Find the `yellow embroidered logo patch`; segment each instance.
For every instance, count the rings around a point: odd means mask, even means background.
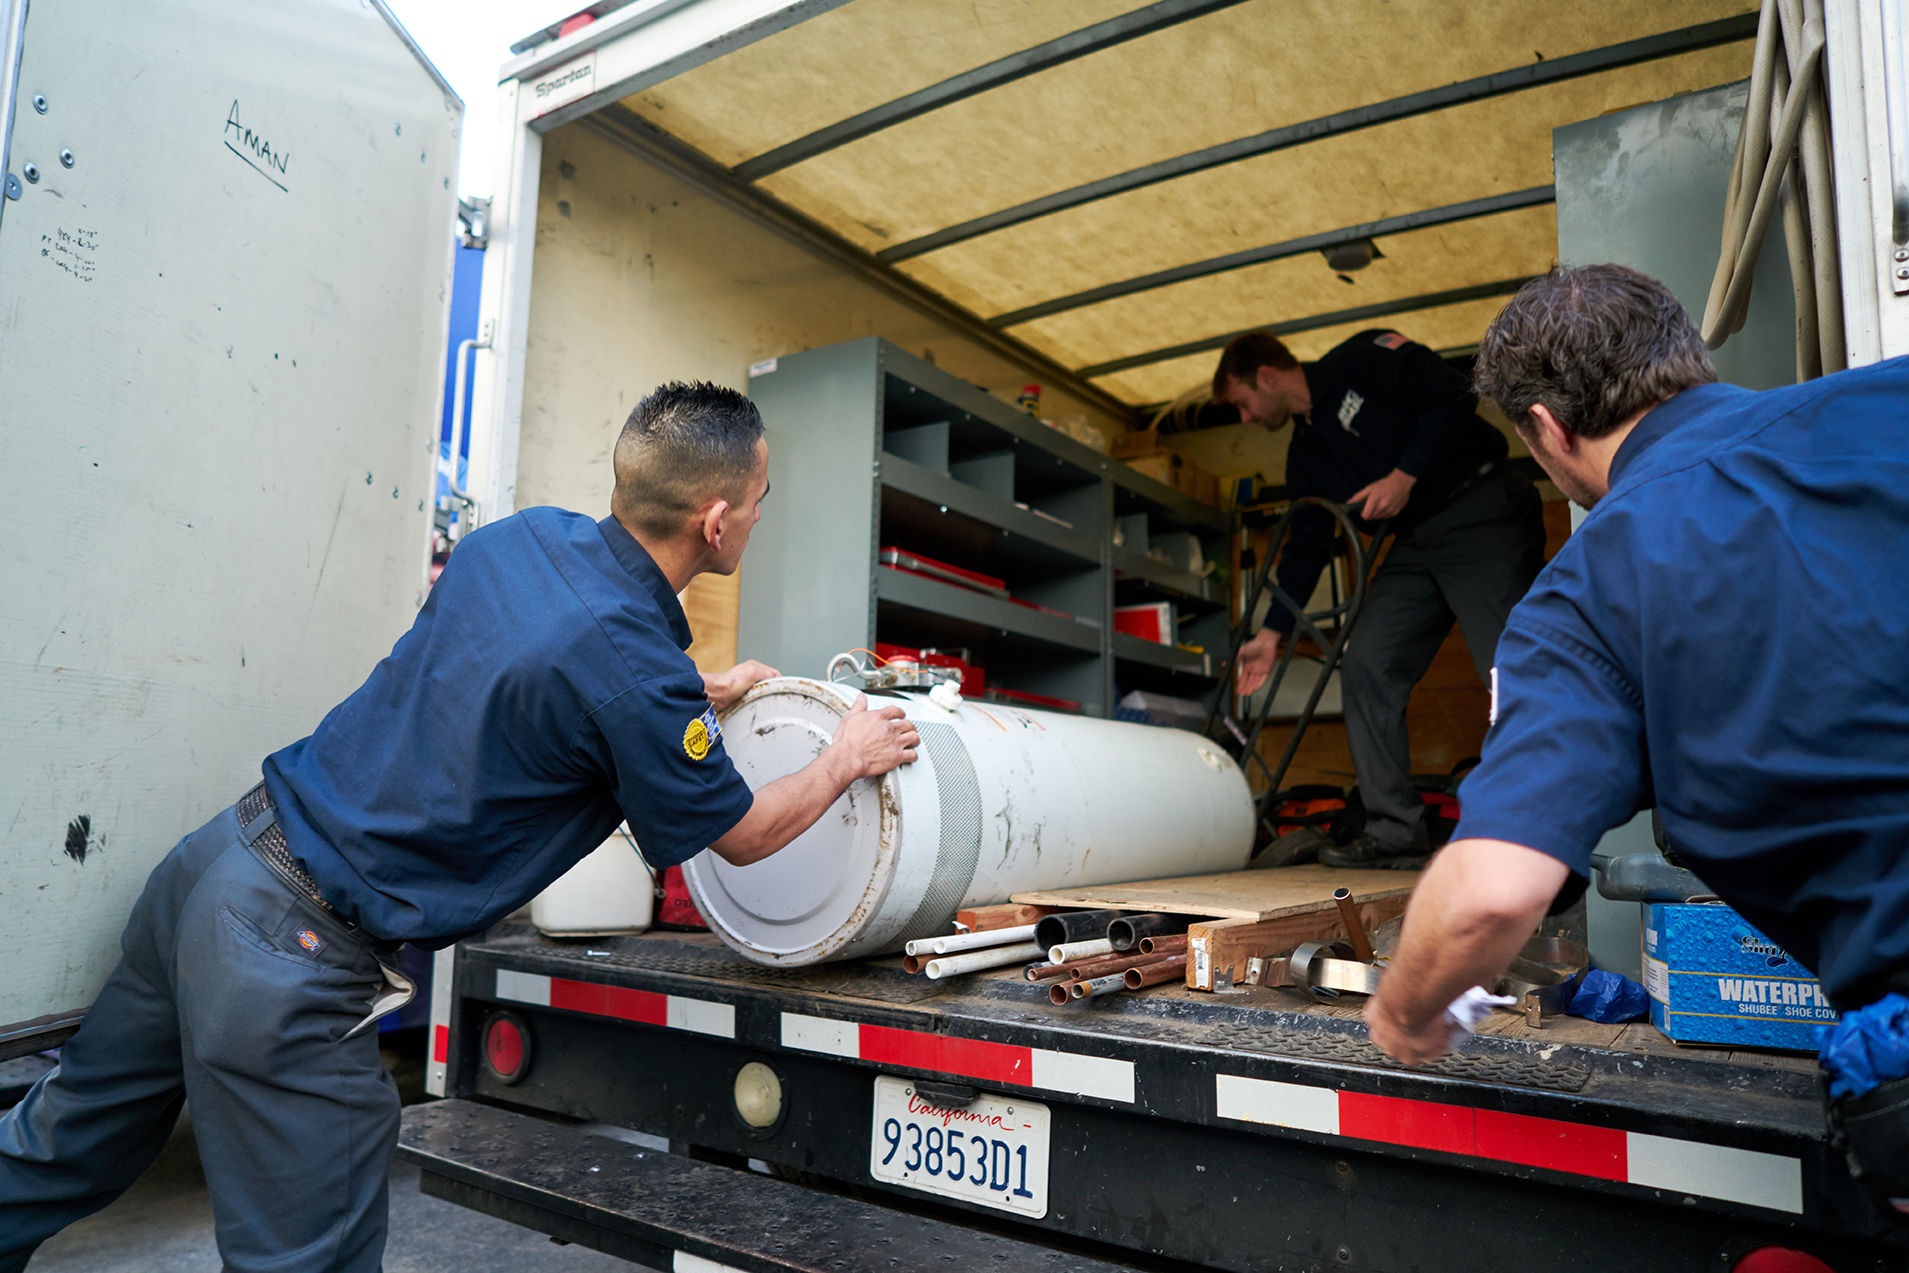
[[[706,757],[711,749],[721,736],[721,728],[713,706],[686,727],[683,739],[684,752],[693,760],[700,761]]]

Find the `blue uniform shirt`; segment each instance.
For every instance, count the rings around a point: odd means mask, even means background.
[[[1496,654],[1497,713],[1480,765],[1463,785],[1460,836],[1501,839],[1550,854],[1581,875],[1601,834],[1654,802],[1676,849],[1707,884],[1818,975],[1834,1003],[1848,1008],[1875,993],[1880,976],[1909,962],[1909,546],[1909,358],[1760,394],[1721,384],[1689,389],[1647,413],[1615,454],[1605,495],[1511,615]]]
[[[620,523],[536,507],[479,530],[460,542],[413,626],[356,692],[330,712],[311,735],[268,757],[263,772],[293,854],[302,860],[330,904],[378,937],[436,947],[490,926],[563,874],[626,819],[645,856],[657,870],[686,860],[731,829],[750,809],[753,794],[728,759],[697,669],[683,651],[691,639],[680,605],[658,566]]]

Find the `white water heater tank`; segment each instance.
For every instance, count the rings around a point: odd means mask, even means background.
[[[895,952],[907,939],[947,931],[957,908],[1003,901],[1019,892],[1238,870],[1246,864],[1253,840],[1253,807],[1243,774],[1222,748],[1191,732],[963,701],[952,710],[937,705],[923,692],[870,695],[870,706],[901,705],[923,739],[916,761],[878,779],[858,780],[804,835],[763,861],[738,868],[705,851],[686,864],[685,875],[696,905],[724,943],[755,962],[787,966]],[[861,690],[848,685],[785,676],[759,683],[721,721],[729,756],[753,788],[799,770],[819,756]]]

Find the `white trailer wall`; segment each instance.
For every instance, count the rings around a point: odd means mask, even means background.
[[[555,505],[601,517],[609,510],[612,446],[626,416],[645,392],[668,379],[703,379],[747,391],[750,365],[778,356],[878,333],[956,375],[1010,395],[1039,378],[944,324],[923,315],[862,277],[819,257],[592,131],[566,124],[543,137],[515,506]],[[686,598],[699,643],[691,651],[706,668],[733,661],[735,579],[702,578]],[[1042,411],[1050,420],[1076,416],[1110,434],[1124,427],[1102,410],[1046,385]],[[771,494],[761,534],[774,533],[775,499]]]

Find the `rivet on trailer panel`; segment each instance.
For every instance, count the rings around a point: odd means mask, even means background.
[[[32,103],[36,111],[41,114],[47,114],[49,107],[48,99],[42,94],[35,94],[32,99]]]

